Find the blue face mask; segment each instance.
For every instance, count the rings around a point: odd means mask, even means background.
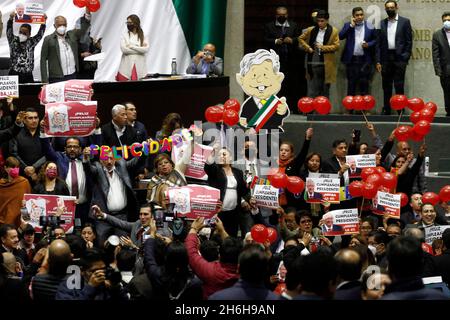
[[[444,21],[444,25],[443,23],[445,29],[448,30],[450,30],[450,21]]]

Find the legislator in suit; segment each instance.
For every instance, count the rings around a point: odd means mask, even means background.
[[[450,116],[450,13],[448,12],[443,14],[442,18],[444,26],[443,28],[436,31],[433,35],[432,42],[433,62],[436,75],[440,77],[441,84],[444,94],[445,108],[446,112],[446,116]]]
[[[410,20],[397,14],[397,3],[392,1],[385,3],[385,9],[389,17],[381,21],[380,25],[379,38],[377,42],[377,70],[382,74],[382,83],[384,95],[384,105],[382,113],[388,115],[391,113],[390,100],[392,93],[393,85],[397,94],[404,94],[405,74],[407,65],[411,56],[413,36]]]
[[[223,73],[223,59],[216,56],[216,47],[212,44],[206,44],[203,48],[203,50],[198,52],[193,58],[186,71],[187,74],[204,74],[208,76],[221,76]]]

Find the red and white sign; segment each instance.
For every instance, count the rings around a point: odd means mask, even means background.
[[[11,97],[12,98],[18,98],[19,96],[19,83],[18,76],[0,76],[0,99]]]
[[[256,184],[252,190],[253,196],[255,198],[257,206],[262,207],[273,209],[277,209],[279,206],[279,189],[275,188],[270,185],[266,185]]]
[[[22,217],[24,220],[35,228],[36,232],[41,232],[43,227],[39,225],[39,220],[42,215],[46,217],[60,215],[61,221],[65,221],[61,225],[67,234],[73,232],[74,222],[73,223],[76,206],[75,202],[77,197],[68,196],[50,195],[28,194],[24,194],[24,198],[27,215]]]
[[[45,105],[49,103],[63,102],[74,101],[88,101],[92,100],[93,92],[92,86],[93,80],[69,80],[66,81],[49,84],[43,86],[39,95],[39,98],[42,105]]]
[[[84,102],[80,101],[81,102],[75,102],[53,103],[45,105],[45,117],[47,124],[45,128],[45,134],[50,137],[57,137],[80,136],[78,137],[88,136],[92,134],[96,127],[96,121],[97,101],[88,101]]]
[[[379,215],[384,215],[385,213],[389,213],[389,217],[400,219],[401,201],[401,195],[397,194],[393,194],[380,191],[378,191],[377,196],[372,199],[372,212]]]
[[[359,224],[358,209],[355,208],[351,209],[347,209],[337,210],[331,211],[322,216],[322,220],[324,220],[324,223],[321,227],[322,233],[326,236],[346,235],[357,234],[359,233]]]
[[[21,0],[16,2],[16,9],[15,22],[18,23],[45,24],[46,21],[44,15],[45,14],[44,10],[43,1],[41,0],[27,0],[25,1]]]
[[[206,181],[208,177],[204,170],[204,166],[207,159],[211,153],[213,149],[212,147],[195,143],[194,145],[194,149],[188,164],[187,165],[185,173],[184,172],[185,177]],[[172,153],[172,159],[176,164],[182,157],[182,153],[186,152],[186,148],[190,147],[192,141],[184,141],[183,139],[183,144],[176,145],[174,142],[172,145],[173,150]]]
[[[218,189],[206,186],[193,184],[188,186],[169,188],[167,192],[167,196],[170,202],[175,204],[173,211],[177,214],[178,217],[190,219],[195,219],[201,217],[207,219],[211,219],[214,215],[218,213],[217,206],[220,200],[220,190]]]
[[[356,155],[346,156],[346,162],[349,166],[350,168],[348,170],[350,178],[356,178],[361,176],[361,172],[363,168],[370,167],[376,167],[376,155],[374,154],[366,154],[362,155]]]
[[[340,180],[337,175],[329,174],[311,174],[306,180],[304,195],[306,202],[311,203],[319,203],[323,202],[336,203],[340,203]]]

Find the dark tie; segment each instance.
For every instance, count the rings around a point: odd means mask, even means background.
[[[74,196],[78,198],[79,194],[78,186],[77,171],[76,164],[76,160],[71,160],[71,182],[72,196]]]
[[[145,230],[144,226],[143,228],[142,226],[137,233],[136,236],[137,241],[142,241],[142,237]]]

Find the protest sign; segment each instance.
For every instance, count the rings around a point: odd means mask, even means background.
[[[0,76],[0,99],[11,97],[12,98],[18,98],[19,96],[19,83],[18,76]]]
[[[46,20],[44,14],[45,16],[44,8],[42,0],[27,0],[24,2],[23,0],[17,2],[16,7],[16,13],[14,21],[17,23],[40,24],[45,24]]]
[[[389,213],[389,217],[397,218],[398,219],[400,218],[401,198],[401,194],[393,194],[385,192],[378,191],[376,197],[372,199],[372,212],[379,215],[384,215],[385,213]]]
[[[432,244],[434,240],[443,238],[442,237],[442,235],[445,230],[450,227],[449,225],[445,225],[441,226],[434,226],[426,227],[424,228],[425,232],[425,241],[426,243],[431,245]]]
[[[49,137],[61,137],[80,136],[78,137],[88,136],[92,134],[96,127],[96,121],[97,101],[87,101],[85,102],[81,101],[79,102],[49,103],[45,105],[45,118],[47,122],[47,126],[45,128],[45,134]]]
[[[91,101],[93,93],[92,86],[93,80],[68,80],[70,81],[65,81],[49,84],[43,86],[39,95],[39,98],[42,105],[45,105],[49,103],[63,102],[74,101]]]
[[[213,148],[208,146],[195,143],[194,145],[194,149],[188,164],[187,165],[185,173],[184,172],[185,177],[190,178],[206,181],[208,177],[205,171],[204,172],[204,167],[206,160],[212,152]],[[183,143],[178,145],[174,144],[172,146],[172,160],[176,163],[182,159],[182,153],[187,151],[185,150],[191,146],[191,141],[183,141],[182,139]]]
[[[257,206],[273,209],[277,209],[279,206],[278,197],[279,193],[279,189],[273,187],[269,185],[255,184],[253,190],[252,189],[253,195],[254,199],[255,198]]]
[[[346,235],[357,234],[359,233],[359,224],[358,209],[354,208],[352,209],[346,209],[330,211],[323,216],[324,223],[321,227],[322,233],[326,236]]]
[[[220,190],[218,189],[206,186],[192,184],[186,186],[169,188],[166,193],[170,203],[174,203],[174,212],[179,217],[189,219],[195,219],[201,217],[208,219],[210,219],[218,212],[217,207],[218,203],[220,200]]]
[[[24,220],[35,228],[36,232],[42,232],[42,227],[39,222],[40,217],[47,217],[60,215],[61,221],[65,221],[61,225],[67,234],[73,232],[75,210],[76,206],[75,202],[77,197],[68,196],[50,195],[26,194],[24,195],[25,209],[22,216]]]
[[[306,185],[304,195],[304,199],[309,203],[322,203],[320,202],[339,203],[340,201],[340,180],[338,176],[333,174],[310,174],[306,179]]]
[[[361,176],[361,172],[363,168],[370,167],[376,167],[376,155],[374,154],[366,154],[362,155],[356,155],[346,156],[346,162],[349,166],[350,168],[348,170],[350,178],[356,178]]]

